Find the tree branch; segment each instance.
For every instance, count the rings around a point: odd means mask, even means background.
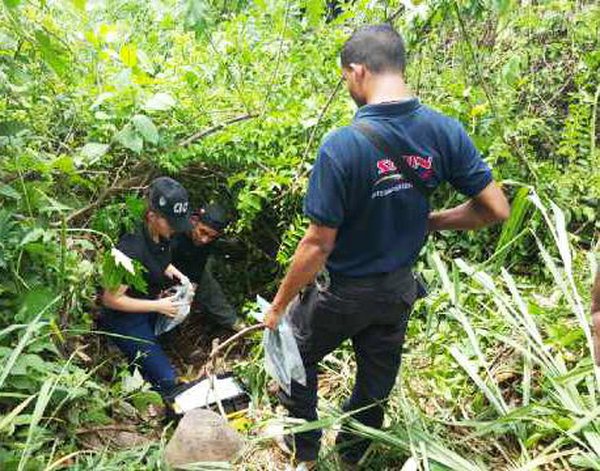
[[[226,127],[236,123],[254,118],[258,116],[257,114],[253,113],[249,113],[231,119],[219,124],[209,128],[200,131],[180,141],[178,144],[180,147],[184,147],[211,134],[212,134]]]
[[[126,167],[128,162],[128,158],[125,158],[122,164],[117,171],[112,184],[104,189],[96,199],[65,218],[65,223],[68,223],[73,220],[78,218],[83,215],[96,208],[119,186],[121,174]],[[134,172],[140,168],[146,161],[140,161],[132,169]]]
[[[265,328],[264,323],[260,323],[255,325],[250,326],[242,330],[234,335],[230,337],[224,342],[220,344],[213,345],[213,348],[210,354],[209,359],[214,359],[219,352],[229,345],[233,343],[242,337],[247,335],[252,332]]]

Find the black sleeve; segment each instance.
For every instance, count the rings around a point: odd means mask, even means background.
[[[190,279],[194,283],[199,283],[202,276],[208,255],[209,249],[202,246],[198,246],[194,245],[191,239],[185,235],[182,234],[175,237],[171,246],[172,254],[172,264]]]
[[[116,246],[117,249],[130,258],[142,262],[141,258],[140,247],[140,242],[138,239],[136,234],[124,234],[119,240]]]

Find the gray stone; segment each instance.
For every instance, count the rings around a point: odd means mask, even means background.
[[[165,450],[165,460],[168,465],[174,468],[184,465],[197,462],[226,462],[232,460],[243,446],[242,438],[219,414],[203,409],[194,409],[184,414]]]

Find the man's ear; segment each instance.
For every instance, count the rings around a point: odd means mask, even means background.
[[[348,68],[351,70],[355,78],[355,80],[363,80],[366,74],[366,68],[363,64],[350,63]]]

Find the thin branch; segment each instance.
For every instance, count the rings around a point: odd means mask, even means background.
[[[248,113],[231,119],[219,124],[209,128],[200,131],[180,141],[178,144],[180,147],[184,147],[211,134],[212,134],[226,127],[236,123],[254,118],[258,116],[257,114],[253,113]]]
[[[405,11],[405,6],[401,5],[395,12],[390,15],[385,19],[385,23],[393,24],[396,19]]]
[[[264,328],[265,327],[264,323],[260,323],[255,325],[250,326],[242,330],[234,335],[230,337],[224,342],[219,344],[214,345],[209,357],[210,360],[214,359],[219,352],[229,345],[235,342],[241,338],[253,332]]]
[[[503,124],[503,119],[499,114],[487,83],[484,79],[483,74],[480,67],[481,61],[476,52],[460,11],[457,1],[455,0],[453,3],[454,10],[460,27],[461,33],[469,51],[475,70],[477,78],[482,89],[490,106],[492,113],[497,121]],[[515,153],[519,157],[537,185],[539,180],[536,172],[526,155],[522,151],[516,139],[508,137],[503,133],[503,139],[505,143],[514,146]]]
[[[312,147],[319,126],[337,94],[341,88],[343,81],[340,77],[335,87],[328,98],[326,103],[322,109],[317,120],[317,122],[313,128],[300,163],[305,162],[308,157],[310,150]],[[295,181],[295,182],[299,182],[308,172],[308,170],[303,170]]]
[[[287,30],[288,22],[288,17],[290,2],[288,1],[286,5],[284,16],[284,23],[280,35],[278,52],[277,53],[275,68],[266,92],[262,109],[261,116],[264,116],[272,93],[275,82],[278,77],[284,43],[284,37]]]
[[[234,87],[242,104],[247,112],[250,114],[250,108],[245,100],[244,90],[240,87],[240,83],[236,79],[232,71],[231,70],[230,65],[225,55],[225,58],[219,62],[225,65],[226,72]],[[218,51],[218,50],[212,39],[211,34],[207,32],[206,37],[210,46],[219,59],[220,58],[224,57],[224,55]]]
[[[118,185],[121,173],[125,168],[127,164],[129,159],[125,157],[122,164],[117,171],[114,179],[112,184],[104,189],[100,194],[98,198],[84,207],[76,211],[70,215],[65,219],[65,223],[69,223],[69,222],[98,207],[107,197],[115,188]],[[133,169],[137,169],[143,161],[142,161],[135,165]]]

